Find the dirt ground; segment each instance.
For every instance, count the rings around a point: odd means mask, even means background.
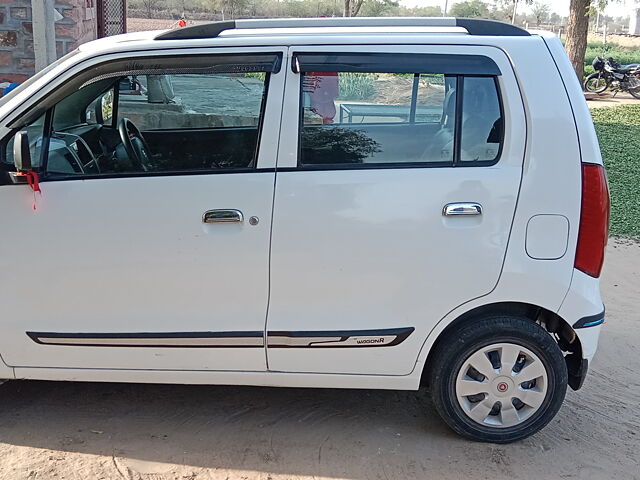
[[[155,30],[160,30],[172,28],[177,28],[177,20],[165,19],[132,18],[130,16],[127,20],[127,33],[142,31]],[[205,20],[195,20],[187,19],[187,25],[193,25],[203,23]]]
[[[194,480],[215,479],[269,480],[292,479],[412,479],[435,480],[473,479],[639,479],[640,419],[637,414],[640,395],[640,309],[640,243],[613,240],[609,247],[602,284],[608,315],[599,350],[583,390],[569,393],[560,413],[547,428],[527,440],[504,446],[468,442],[454,435],[438,417],[424,392],[255,388],[251,387],[60,383],[15,381],[0,386],[0,479],[64,479]]]
[[[607,42],[623,46],[624,47],[640,47],[640,36],[613,35],[607,35]],[[599,34],[589,34],[588,39],[589,42],[603,42],[604,40],[603,35]]]
[[[608,91],[601,94],[595,94],[587,93],[585,96],[589,108],[612,107],[623,105],[627,105],[640,104],[640,100],[636,99],[630,94],[627,92],[619,92],[616,96]]]

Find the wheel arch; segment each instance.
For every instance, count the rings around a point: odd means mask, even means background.
[[[582,386],[583,374],[582,376],[583,362],[582,347],[580,340],[572,326],[556,313],[538,305],[522,302],[498,302],[475,307],[461,314],[448,324],[437,336],[430,348],[423,366],[420,381],[421,386],[427,385],[434,354],[440,344],[450,338],[452,334],[464,324],[479,320],[489,315],[512,315],[526,318],[546,329],[555,339],[564,355],[569,374],[569,386],[576,391]]]

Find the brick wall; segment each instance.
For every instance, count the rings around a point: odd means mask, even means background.
[[[34,73],[35,61],[33,46],[33,30],[30,0],[0,0],[0,82],[21,82]],[[74,49],[80,44],[96,38],[96,12],[94,0],[70,0],[55,2],[55,8],[59,14],[55,25],[56,37],[56,50],[59,57]]]

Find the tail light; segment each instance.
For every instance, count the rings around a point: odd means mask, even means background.
[[[605,171],[602,165],[582,163],[582,199],[580,221],[575,262],[575,267],[588,275],[598,278],[600,275],[604,259],[604,252],[608,237],[610,200]]]

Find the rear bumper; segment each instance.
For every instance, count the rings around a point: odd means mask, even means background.
[[[583,385],[589,366],[593,359],[598,347],[599,338],[605,316],[604,307],[600,296],[599,279],[589,276],[578,270],[574,270],[571,286],[557,314],[571,325],[580,343],[580,349],[566,358],[569,371],[569,384],[573,390],[577,390]]]
[[[599,325],[582,328],[575,328],[575,332],[581,344],[582,350],[582,358],[591,362],[597,350],[599,338],[602,327],[602,323],[598,324]]]
[[[604,323],[605,315],[605,310],[597,314],[584,317],[575,322],[572,326],[575,329],[579,329],[593,327],[598,326]]]
[[[604,321],[604,310],[602,313],[594,316],[584,317],[574,324],[574,330],[580,342],[581,346],[582,356],[572,354],[572,358],[567,358],[567,363],[569,379],[568,384],[573,390],[577,390],[581,388],[587,375],[590,361],[593,359],[597,349],[602,324]]]

